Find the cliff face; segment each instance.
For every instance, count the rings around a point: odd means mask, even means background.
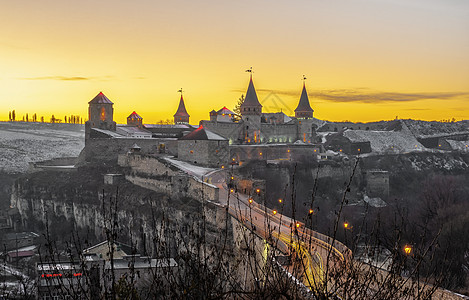
[[[99,170],[91,169],[81,169],[74,173],[39,172],[32,175],[22,177],[15,182],[11,198],[11,205],[18,208],[25,228],[44,234],[47,223],[51,238],[62,243],[69,241],[75,232],[84,241],[91,243],[97,242],[107,238],[106,233],[112,226],[116,226],[116,233],[119,240],[126,241],[136,247],[139,252],[151,255],[158,255],[158,242],[167,238],[169,234],[184,234],[183,230],[189,230],[196,219],[200,219],[204,208],[208,223],[207,230],[215,233],[217,230],[214,225],[218,208],[205,206],[198,200],[186,197],[175,197],[169,198],[167,194],[146,189],[125,181],[117,185],[103,185],[103,178]]]

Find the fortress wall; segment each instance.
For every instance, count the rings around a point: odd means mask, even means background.
[[[235,161],[260,160],[299,160],[303,159],[310,160],[317,160],[317,155],[323,151],[319,145],[306,145],[284,144],[276,144],[274,145],[264,144],[262,145],[230,145],[230,159],[235,158]]]
[[[298,128],[296,123],[288,124],[273,124],[261,123],[261,137],[262,142],[272,143],[273,142],[287,142],[291,143],[296,141],[298,138]]]
[[[165,193],[173,197],[188,197],[196,199],[200,201],[207,200],[218,202],[219,189],[215,186],[201,181],[193,176],[184,173],[173,165],[158,158],[135,154],[128,155],[119,155],[119,165],[130,168],[130,172],[126,175],[126,179],[137,185],[156,191]]]
[[[229,149],[228,145],[228,141],[200,140],[180,140],[178,143],[178,158],[181,160],[187,161],[193,164],[211,167],[220,167],[228,163]]]
[[[177,140],[173,139],[154,139],[132,138],[101,138],[99,139],[87,139],[85,145],[85,160],[89,162],[103,162],[109,161],[116,162],[118,154],[122,154],[127,153],[134,144],[137,144],[141,148],[141,152],[148,154],[155,154],[159,152],[159,144],[165,144],[166,152],[173,155],[177,155]]]
[[[368,196],[373,197],[387,197],[389,194],[389,172],[385,171],[378,170],[374,171],[372,170],[370,171],[366,171],[365,177],[366,181],[366,187]]]
[[[164,160],[160,160],[156,158],[138,154],[122,154],[118,156],[118,165],[124,167],[129,167],[133,173],[143,173],[150,176],[174,176],[180,173],[181,171]]]
[[[200,124],[206,129],[222,136],[229,140],[230,144],[238,142],[238,139],[243,139],[243,123],[231,123],[219,122],[207,121],[203,120]]]

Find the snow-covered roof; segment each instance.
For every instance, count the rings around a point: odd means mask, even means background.
[[[149,135],[151,136],[151,132],[148,131],[144,129],[142,129],[136,126],[120,125],[117,126],[117,131],[118,133],[122,133],[128,135],[134,134]]]
[[[118,133],[113,131],[107,130],[96,128],[91,128],[91,130],[93,130],[110,136],[111,137],[118,138],[123,137],[122,135]]]
[[[191,175],[194,175],[198,177],[201,177],[208,174],[208,173],[212,172],[217,169],[209,168],[207,168],[193,165],[187,162],[176,160],[168,157],[164,157],[164,159],[177,167],[183,171]]]
[[[194,126],[186,124],[145,124],[144,127],[147,128],[181,128],[186,129],[184,128],[190,129],[194,127]]]
[[[355,130],[346,130],[343,134],[344,136],[353,142],[365,142],[369,141],[373,152],[377,152],[380,153],[390,151],[399,152],[421,151],[427,149],[408,131],[377,131]]]
[[[469,142],[468,140],[464,141],[450,140],[448,139],[447,141],[450,145],[453,150],[468,151],[469,151]]]

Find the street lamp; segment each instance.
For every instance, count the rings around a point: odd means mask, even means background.
[[[343,225],[345,229],[351,229],[351,225],[347,222],[343,222],[345,223]]]
[[[407,244],[404,246],[404,252],[406,255],[410,255],[412,251],[412,246],[411,246]]]
[[[275,215],[277,214],[277,210],[273,210],[272,212],[274,216]]]

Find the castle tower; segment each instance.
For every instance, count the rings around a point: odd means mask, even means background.
[[[253,74],[251,74],[249,83],[244,102],[241,104],[240,109],[241,114],[243,119],[244,120],[246,116],[259,116],[259,120],[262,113],[262,106],[258,100],[257,94],[253,84],[252,75]]]
[[[297,119],[298,125],[298,134],[297,139],[302,141],[306,143],[314,143],[315,131],[316,127],[314,124],[313,114],[314,110],[311,108],[309,100],[305,86],[305,82],[303,82],[303,87],[298,106],[295,110],[295,116],[298,120]],[[304,76],[303,80],[307,79]]]
[[[127,117],[127,125],[136,126],[139,128],[142,128],[143,126],[143,118],[140,116],[134,111],[134,112]]]
[[[297,107],[294,111],[295,111],[295,117],[298,118],[306,119],[313,118],[313,114],[314,110],[311,108],[305,86],[305,82],[303,82],[303,89],[300,98],[299,103]]]
[[[189,119],[190,115],[187,113],[184,102],[182,94],[182,91],[181,94],[179,105],[177,111],[174,115],[174,123],[177,124],[185,123],[189,123]]]
[[[89,119],[85,123],[85,140],[90,137],[90,132],[91,128],[96,128],[105,130],[116,131],[116,122],[113,121],[113,103],[101,92],[89,102]]]
[[[244,123],[244,143],[261,143],[261,126],[262,106],[258,100],[257,94],[254,86],[251,72],[250,80],[246,94],[245,100],[240,107],[241,116]]]

